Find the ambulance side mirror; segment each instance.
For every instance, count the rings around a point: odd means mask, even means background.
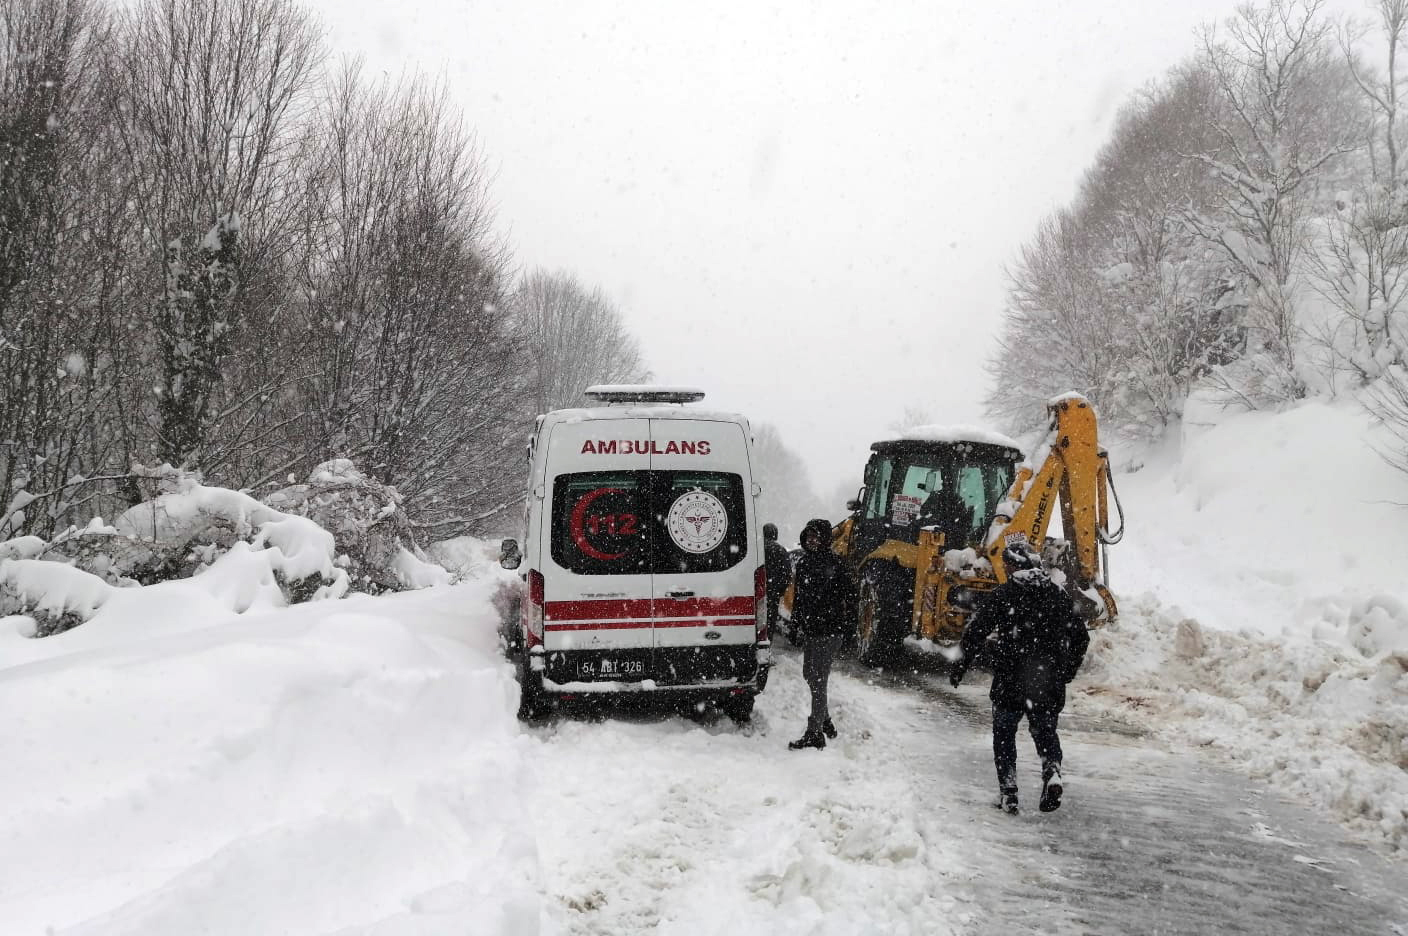
[[[511,570],[516,569],[520,566],[522,558],[517,540],[509,538],[502,541],[499,563],[505,569]]]

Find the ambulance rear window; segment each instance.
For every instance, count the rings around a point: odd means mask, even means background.
[[[661,470],[572,473],[558,476],[553,485],[551,551],[556,565],[582,575],[712,572],[731,568],[746,558],[748,541],[742,476],[723,472]]]
[[[559,476],[555,481],[553,494],[551,550],[554,562],[577,574],[642,574],[650,572],[650,512],[646,489],[647,471],[577,473]]]
[[[746,516],[741,475],[731,473],[692,471],[654,471],[653,497],[657,532],[654,551],[654,570],[663,573],[682,573],[721,571],[740,563],[747,554]]]

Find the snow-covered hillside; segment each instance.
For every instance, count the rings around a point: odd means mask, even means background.
[[[1284,413],[1227,414],[1191,403],[1180,436],[1158,452],[1130,457],[1117,480],[1129,520],[1129,536],[1112,551],[1112,585],[1122,601],[1122,620],[1096,636],[1087,670],[1088,695],[1077,704],[1110,708],[1175,740],[1217,749],[1276,786],[1299,795],[1374,839],[1408,849],[1408,531],[1408,476],[1392,468],[1375,451],[1389,440],[1352,401],[1311,400]]]

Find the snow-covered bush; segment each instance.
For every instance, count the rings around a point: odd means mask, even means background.
[[[406,546],[412,542],[411,527],[400,496],[394,488],[367,477],[345,458],[319,464],[310,474],[306,482],[286,487],[264,498],[264,503],[272,508],[311,520],[335,537],[339,554],[345,558],[345,566],[356,589],[374,592],[422,587],[449,579],[444,570],[427,563]]]
[[[95,517],[83,528],[72,527],[48,542],[34,535],[0,542],[0,615],[21,615],[33,621],[19,628],[37,637],[57,633],[90,619],[113,589],[145,586],[195,577],[226,606],[239,613],[255,606],[275,606],[343,595],[353,589],[372,592],[420,588],[449,583],[455,578],[409,544],[409,525],[396,490],[365,477],[344,459],[317,466],[306,483],[283,489],[262,502],[242,492],[201,484],[198,475],[165,466],[142,473],[158,482],[162,493],[121,513],[110,525]]]
[[[109,526],[96,517],[84,529],[72,528],[48,542],[31,535],[0,543],[0,615],[22,615],[33,619],[32,636],[49,636],[89,620],[116,589],[197,576],[238,613],[256,605],[279,605],[345,595],[351,585],[333,535],[309,518],[278,510],[241,492],[201,485],[193,474],[165,467],[152,473],[164,489],[156,498],[126,510]],[[407,564],[398,551],[391,557],[419,586],[431,577]]]
[[[336,566],[337,550],[333,535],[308,518],[286,513],[241,492],[203,485],[190,474],[166,468],[161,475],[163,492],[152,500],[130,508],[114,520],[112,528],[127,555],[121,572],[142,584],[197,575],[240,541],[279,552],[272,566],[291,601],[310,597],[326,586],[345,592],[347,573]]]
[[[98,577],[65,564],[34,559],[7,559],[0,559],[0,616],[24,615],[35,621],[32,636],[41,637],[67,630],[89,619],[110,597],[113,587]]]

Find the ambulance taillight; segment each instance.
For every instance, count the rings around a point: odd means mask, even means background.
[[[767,612],[766,589],[766,566],[759,566],[755,572],[755,634],[757,643],[769,643]]]
[[[528,602],[524,609],[524,623],[526,647],[531,648],[543,643],[545,585],[543,575],[537,570],[530,570],[528,577]]]

